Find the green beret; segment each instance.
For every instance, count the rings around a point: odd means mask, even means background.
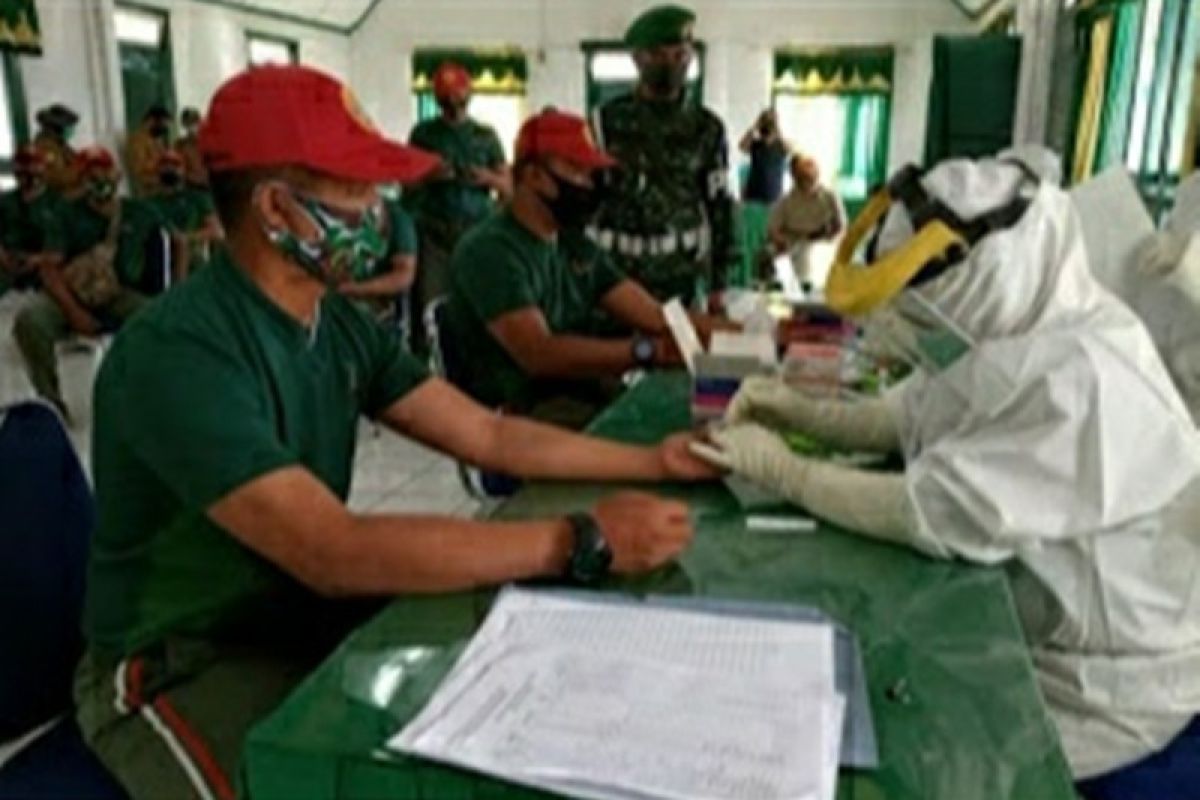
[[[692,30],[696,17],[691,10],[675,5],[661,5],[648,10],[639,16],[626,31],[624,41],[627,46],[634,49],[642,49],[665,45],[679,44],[692,41]]]

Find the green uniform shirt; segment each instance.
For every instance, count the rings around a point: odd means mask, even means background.
[[[144,201],[156,207],[173,231],[180,233],[191,233],[201,230],[215,212],[211,196],[207,191],[191,186],[184,186],[175,191],[161,193]]]
[[[204,511],[232,491],[266,473],[288,466],[304,466],[341,499],[349,494],[359,415],[379,413],[425,380],[428,373],[401,349],[395,338],[343,298],[330,292],[322,301],[315,335],[281,310],[221,250],[212,266],[149,305],[120,332],[102,367],[95,388],[94,462],[98,517],[89,566],[85,627],[92,648],[105,656],[123,656],[173,636],[261,641],[289,620],[304,620],[305,607],[326,608],[313,594],[209,521]]]
[[[29,203],[22,201],[19,190],[15,189],[0,194],[0,245],[14,253],[29,254],[45,252],[63,252],[66,244],[62,221],[62,212],[66,201],[49,188]]]
[[[142,288],[146,278],[146,241],[153,231],[167,224],[158,207],[149,201],[124,198],[120,200],[120,221],[117,233],[117,244],[114,267],[122,284],[131,288]],[[85,197],[66,204],[63,220],[66,258],[70,259],[83,253],[104,241],[108,233],[110,219],[91,205]]]
[[[366,280],[384,275],[392,270],[391,260],[397,256],[417,255],[418,247],[418,237],[413,220],[398,199],[386,199],[383,204],[385,212],[388,216],[388,225],[387,250],[385,256],[373,264],[365,274],[354,276],[358,280]]]
[[[698,292],[725,288],[728,268],[738,260],[732,198],[728,190],[728,156],[724,124],[710,110],[693,103],[648,101],[630,93],[607,102],[596,111],[593,126],[597,140],[620,164],[593,224],[593,234],[599,245],[612,254],[616,265],[663,302],[679,295],[688,304]]]
[[[469,355],[458,360],[468,392],[486,405],[522,411],[537,400],[536,386],[486,327],[503,314],[530,307],[540,308],[552,333],[585,332],[600,299],[625,278],[602,251],[580,234],[561,234],[554,243],[542,240],[519,223],[509,211],[501,211],[465,235],[452,258],[448,313],[453,352]]]
[[[454,170],[455,178],[448,180],[429,180],[414,193],[414,207],[421,219],[458,225],[470,225],[484,218],[492,209],[490,189],[471,182],[470,171],[472,167],[496,168],[504,163],[505,157],[499,138],[491,127],[470,119],[454,125],[440,116],[417,124],[411,133],[410,143],[425,150],[436,153]]]

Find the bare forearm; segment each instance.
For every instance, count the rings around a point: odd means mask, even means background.
[[[581,378],[618,375],[634,366],[631,342],[625,339],[610,340],[598,338],[568,335],[557,335],[540,343],[523,356],[518,355],[516,359],[528,373],[536,377],[553,378]]]
[[[512,523],[491,523],[431,516],[365,515],[354,518],[348,531],[313,563],[313,576],[298,576],[324,593],[337,596],[380,595],[455,591],[562,573],[569,556],[572,541],[569,527],[564,520]]]
[[[480,466],[526,478],[607,481],[621,480],[654,481],[664,479],[664,468],[656,449],[631,446],[581,435],[516,417],[504,417],[497,420],[495,434],[488,451],[482,455]]]
[[[405,291],[408,287],[407,275],[395,273],[388,274],[361,282],[349,283],[339,287],[339,292],[344,295],[352,297],[394,297]]]

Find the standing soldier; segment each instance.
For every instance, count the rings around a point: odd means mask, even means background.
[[[726,268],[737,260],[732,201],[728,190],[726,137],[723,124],[713,112],[686,99],[687,72],[694,56],[693,39],[694,13],[678,6],[659,6],[639,16],[625,34],[625,44],[633,49],[640,80],[633,92],[610,101],[597,109],[593,123],[600,145],[620,162],[591,233],[601,247],[611,252],[619,269],[642,284],[661,302],[679,296],[688,304],[726,285]]]
[[[420,261],[411,298],[413,319],[418,322],[413,328],[415,349],[424,350],[423,326],[419,324],[425,307],[448,290],[450,259],[459,240],[466,231],[491,214],[495,206],[494,199],[505,201],[512,192],[503,146],[493,128],[470,117],[468,111],[472,90],[472,78],[465,68],[453,62],[440,64],[434,75],[433,89],[441,114],[420,123],[411,131],[410,144],[439,156],[442,163],[434,175],[414,192],[412,198],[420,241]]]
[[[59,102],[38,111],[36,119],[39,129],[32,144],[43,155],[45,171],[45,183],[54,192],[69,198],[79,196],[81,189],[81,178],[75,151],[69,144],[79,120],[78,113]]]

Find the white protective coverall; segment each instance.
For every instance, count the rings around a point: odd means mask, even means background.
[[[932,556],[1006,565],[1043,690],[1075,776],[1085,779],[1130,764],[1166,745],[1200,710],[1200,438],[1145,329],[1134,314],[1091,276],[1074,206],[1063,190],[1043,182],[1019,224],[981,240],[963,263],[916,289],[977,343],[940,373],[919,372],[885,398],[850,403],[807,399],[769,377],[749,380],[731,406],[727,421],[698,452],[848,530],[910,545]],[[926,189],[966,219],[1005,205],[1019,188],[1019,172],[996,162],[942,164],[923,178]],[[801,430],[841,448],[871,451],[903,450],[907,465],[902,475],[871,473],[795,456],[766,426]],[[880,240],[884,253],[912,234],[905,211],[894,207]]]

